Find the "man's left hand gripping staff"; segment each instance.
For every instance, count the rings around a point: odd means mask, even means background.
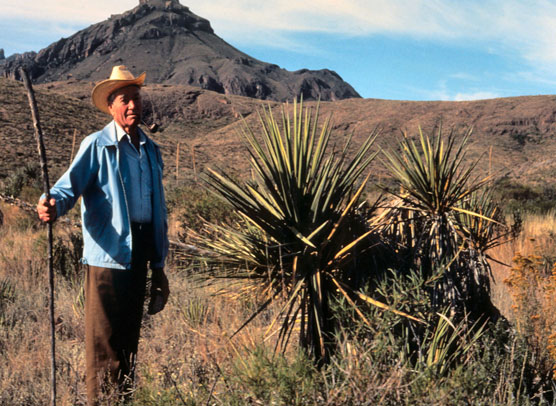
[[[42,198],[37,205],[37,212],[40,220],[46,223],[55,221],[57,217],[56,200],[52,197],[48,202],[46,198]]]

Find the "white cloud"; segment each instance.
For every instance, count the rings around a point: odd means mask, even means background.
[[[427,100],[454,101],[467,101],[489,99],[502,97],[505,95],[493,90],[484,90],[472,89],[469,91],[464,92],[456,90],[451,90],[446,80],[440,80],[434,90],[413,89],[413,93],[420,93]]]
[[[440,41],[445,43],[470,44],[488,52],[526,63],[531,67],[530,78],[549,82],[556,79],[556,47],[553,42],[556,37],[556,2],[549,0],[430,0],[314,0],[303,2],[293,2],[289,0],[262,1],[258,0],[180,0],[193,12],[209,20],[218,35],[227,40],[240,46],[259,45],[313,54],[324,51],[308,48],[298,34],[311,33],[326,33],[348,37],[352,36],[363,37],[381,35]],[[30,21],[47,21],[52,24],[53,30],[61,35],[69,35],[74,27],[87,25],[106,19],[112,14],[121,13],[138,5],[138,0],[121,0],[117,2],[110,0],[24,0],[17,2],[10,0],[0,0],[0,14],[5,20],[13,19]],[[488,96],[491,94],[467,93],[446,95],[452,100],[458,97]],[[460,71],[460,79],[472,80]],[[0,33],[0,42],[7,37],[6,33]]]
[[[301,47],[300,51],[307,52],[297,34],[305,32],[318,32],[349,36],[391,35],[433,40],[474,46],[494,54],[503,55],[508,59],[527,63],[531,68],[531,76],[546,80],[554,80],[556,70],[556,3],[548,0],[466,0],[315,0],[308,2],[293,2],[286,0],[267,2],[248,0],[239,0],[232,2],[225,0],[190,0],[189,5],[192,11],[209,19],[217,33],[226,39],[241,45],[255,44],[294,50]]]
[[[267,2],[256,0],[180,0],[195,13],[210,20],[217,33],[224,38],[241,43],[255,43],[290,49],[293,42],[287,34],[302,32],[322,32],[352,36],[367,36],[376,34],[409,36],[442,40],[475,41],[488,41],[493,50],[502,47],[507,51],[513,52],[534,63],[556,65],[556,48],[553,43],[556,36],[556,3],[549,0],[470,0],[466,1],[448,0],[315,0],[304,2],[293,2],[289,0],[278,0]],[[96,23],[114,14],[121,13],[136,6],[138,0],[123,0],[116,2],[109,0],[24,0],[20,3],[9,0],[0,0],[0,15],[7,20],[11,18],[55,21],[71,25]]]
[[[69,24],[89,24],[101,21],[107,18],[112,14],[121,13],[138,5],[138,1],[128,0],[124,0],[117,2],[105,0],[92,1],[58,0],[24,0],[19,2],[10,0],[0,0],[0,15],[7,19],[22,19],[59,22]]]
[[[486,91],[466,92],[456,92],[454,93],[445,89],[444,90],[440,90],[428,92],[423,92],[426,96],[426,100],[453,101],[465,101],[480,100],[498,98],[503,96],[495,92]]]
[[[458,93],[446,100],[459,101],[467,101],[476,100],[491,99],[500,97],[502,96],[494,92],[482,91],[467,93]]]
[[[475,82],[480,80],[480,78],[475,75],[470,74],[465,72],[458,72],[456,73],[450,74],[449,77],[451,79],[462,80],[467,81],[471,81]]]

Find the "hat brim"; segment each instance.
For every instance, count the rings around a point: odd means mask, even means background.
[[[108,98],[110,94],[119,89],[129,86],[143,86],[146,76],[146,72],[144,72],[134,79],[129,80],[107,79],[97,84],[94,88],[91,95],[93,104],[100,110],[105,113],[110,114],[108,107]]]

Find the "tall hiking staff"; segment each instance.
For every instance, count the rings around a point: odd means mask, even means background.
[[[43,183],[43,189],[48,202],[50,199],[50,184],[48,174],[46,155],[41,127],[40,128],[39,114],[31,82],[25,69],[21,67],[20,72],[27,91],[28,98],[32,116],[34,129],[40,161]],[[49,283],[49,307],[51,335],[51,405],[56,406],[56,377],[55,334],[54,311],[54,280],[53,257],[53,243],[52,224],[50,221],[47,225],[48,251]]]

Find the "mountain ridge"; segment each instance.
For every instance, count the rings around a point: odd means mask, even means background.
[[[306,100],[338,100],[348,98],[360,98],[359,94],[334,71],[323,69],[315,71],[304,69],[291,72],[281,68],[277,65],[260,61],[240,51],[216,35],[208,20],[198,16],[175,0],[141,0],[138,6],[121,14],[113,15],[108,19],[90,26],[39,51],[13,55],[0,60],[0,76],[19,79],[19,68],[25,66],[34,82],[41,83],[72,79],[98,81],[107,78],[113,65],[125,64],[136,74],[147,70],[149,83],[190,85],[225,94],[233,94],[268,100],[285,101],[301,96]]]

